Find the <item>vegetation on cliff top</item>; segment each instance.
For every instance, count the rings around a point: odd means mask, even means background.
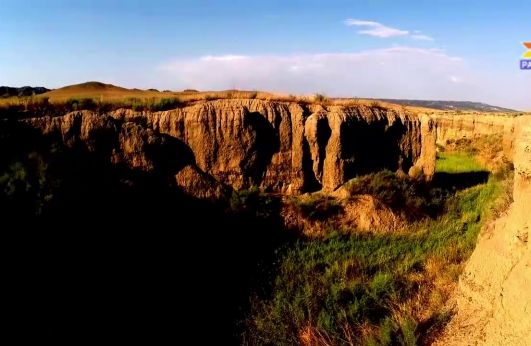
[[[132,109],[139,111],[158,111],[172,109],[197,102],[224,99],[255,99],[267,101],[292,102],[303,104],[319,104],[323,106],[337,105],[352,106],[364,105],[371,107],[376,106],[381,109],[393,108],[398,109],[404,108],[381,102],[365,100],[356,98],[342,99],[333,99],[321,94],[310,96],[301,96],[277,94],[267,92],[235,90],[217,91],[200,91],[189,89],[179,92],[166,90],[162,92],[152,89],[145,90],[124,88],[99,82],[89,82],[80,84],[68,86],[32,96],[15,96],[0,99],[0,116],[13,118],[26,117],[35,117],[49,115],[55,116],[76,110],[90,110],[98,112],[106,112],[122,108]]]

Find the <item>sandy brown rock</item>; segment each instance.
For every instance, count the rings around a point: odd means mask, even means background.
[[[344,227],[366,231],[374,232],[378,233],[395,231],[405,225],[405,221],[401,217],[396,214],[387,206],[370,195],[361,195],[353,197],[345,203],[344,210],[344,217],[341,221]]]
[[[118,142],[119,148],[113,149],[112,163],[125,163],[132,168],[137,168],[148,171],[152,171],[155,167],[153,160],[147,155],[148,147],[150,145],[160,145],[163,143],[157,143],[159,140],[150,129],[146,129],[134,123],[127,123],[122,127],[118,137]]]
[[[193,165],[188,165],[179,171],[175,176],[176,184],[185,192],[198,198],[211,199],[216,199],[225,198],[230,197],[231,189],[212,178],[210,175],[206,174]]]
[[[411,166],[416,165],[430,177],[430,166],[435,166],[428,159],[420,160],[422,153],[422,136],[421,121],[417,116],[396,111],[359,106],[355,107],[310,105],[306,106],[295,103],[255,100],[216,100],[166,112],[146,114],[148,126],[181,139],[190,146],[195,155],[197,166],[220,181],[236,188],[247,188],[254,185],[266,190],[287,193],[299,193],[305,190],[323,189],[332,191],[356,174],[386,168],[408,172]],[[134,112],[127,111],[120,116],[124,118],[139,117]],[[435,129],[426,128],[434,134]]]
[[[425,115],[421,116],[421,124],[420,139],[421,143],[419,159],[415,163],[409,171],[408,174],[413,177],[418,177],[420,172],[425,177],[431,179],[435,173],[436,151],[437,132],[436,131],[436,122],[432,119]]]

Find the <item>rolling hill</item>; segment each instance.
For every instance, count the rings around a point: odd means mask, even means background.
[[[146,93],[139,90],[128,89],[110,84],[101,83],[101,82],[92,81],[84,83],[67,86],[49,91],[41,96],[48,97],[52,101],[59,101],[71,98],[92,98],[96,99],[103,98],[117,98],[137,96],[139,92]]]

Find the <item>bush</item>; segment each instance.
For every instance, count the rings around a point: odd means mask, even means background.
[[[294,200],[297,207],[302,215],[307,218],[311,220],[323,220],[327,219],[332,216],[339,214],[342,210],[341,205],[337,202],[335,198],[325,196],[318,194],[314,194],[307,198],[298,198]]]
[[[314,101],[320,103],[325,103],[329,101],[329,99],[326,95],[317,93],[317,94],[314,95]]]
[[[87,110],[95,110],[97,107],[97,105],[93,98],[82,98],[80,102],[80,109]]]
[[[368,194],[373,196],[393,209],[397,211],[403,212],[411,219],[416,219],[423,216],[435,216],[441,211],[444,204],[444,199],[448,196],[448,192],[438,188],[434,188],[430,186],[425,182],[407,177],[400,177],[396,174],[387,170],[376,173],[362,176],[353,179],[345,185],[350,195]]]
[[[252,186],[250,189],[234,190],[231,197],[230,204],[230,209],[235,212],[239,212],[256,207],[260,196],[260,190],[256,187]]]
[[[130,107],[133,111],[144,111],[145,109],[145,102],[144,102],[139,98],[134,97],[130,97],[125,100],[125,105],[126,107]]]
[[[385,109],[385,108],[381,102],[376,100],[374,100],[370,102],[370,107],[372,108],[381,109]]]
[[[96,110],[98,106],[96,102],[91,98],[85,98],[81,99],[71,98],[71,99],[66,100],[65,105],[68,111],[87,110]]]

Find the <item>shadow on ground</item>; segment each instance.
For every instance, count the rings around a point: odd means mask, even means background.
[[[487,171],[480,171],[476,172],[454,173],[439,172],[434,174],[433,183],[434,186],[450,190],[459,190],[471,187],[488,182],[489,174],[491,174]]]

